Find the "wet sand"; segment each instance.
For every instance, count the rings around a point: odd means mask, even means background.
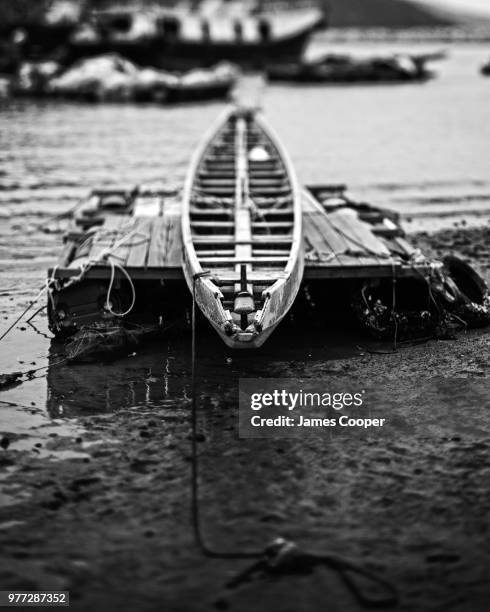
[[[213,548],[228,551],[260,549],[277,535],[291,538],[306,548],[339,553],[356,560],[393,582],[400,592],[400,611],[479,611],[487,610],[489,556],[488,538],[490,447],[490,424],[488,418],[488,330],[460,332],[454,339],[400,347],[396,353],[371,352],[386,348],[347,328],[319,338],[317,330],[308,331],[301,348],[290,349],[284,340],[276,339],[254,358],[231,355],[201,329],[199,379],[199,461],[201,477],[201,509],[206,540]],[[25,415],[26,425],[2,431],[1,490],[5,504],[0,509],[0,583],[4,589],[69,589],[74,610],[203,610],[217,608],[237,610],[357,610],[359,606],[333,570],[317,569],[313,574],[255,581],[231,591],[224,591],[223,584],[248,562],[205,559],[193,541],[190,518],[190,363],[187,336],[183,335],[110,364],[52,368],[48,373],[48,420],[41,405],[30,406],[33,382],[0,395],[1,409]],[[389,419],[386,431],[294,439],[240,440],[237,431],[237,381],[240,376],[294,376],[368,389],[375,410]],[[469,230],[462,227],[433,234],[417,234],[416,244],[438,256],[453,250],[469,259],[490,280],[489,227]]]

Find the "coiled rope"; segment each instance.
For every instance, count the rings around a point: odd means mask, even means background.
[[[131,277],[124,267],[117,263],[111,260],[108,260],[111,267],[111,276],[109,285],[106,297],[105,307],[108,312],[114,316],[119,317],[123,317],[129,314],[132,310],[135,304],[136,300],[136,291]],[[115,272],[116,268],[120,270],[122,274],[126,277],[131,288],[132,294],[132,298],[130,306],[128,307],[126,311],[118,313],[113,310],[110,298],[115,278]]]
[[[81,265],[79,274],[71,278],[64,286],[65,289],[72,285],[82,281],[88,271],[94,266],[101,263],[108,263],[111,267],[111,276],[105,303],[105,306],[112,315],[118,317],[124,317],[132,311],[136,300],[136,293],[133,281],[125,268],[116,262],[112,261],[109,257],[132,236],[139,233],[137,228],[125,235],[111,247],[103,250],[97,258],[93,258]],[[110,302],[110,297],[115,279],[115,271],[117,267],[129,282],[132,293],[132,298],[130,307],[126,311],[119,313],[114,311]],[[58,266],[53,267],[50,277],[46,280],[45,284],[36,296],[31,300],[27,306],[13,322],[0,336],[0,342],[7,336],[40,299],[46,292],[53,305],[52,288],[59,289],[59,283],[56,275]]]

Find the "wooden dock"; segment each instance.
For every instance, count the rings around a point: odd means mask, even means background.
[[[94,191],[87,205],[76,217],[74,226],[65,238],[65,247],[55,269],[50,274],[66,279],[80,274],[84,268],[84,278],[107,278],[111,272],[108,262],[112,261],[124,267],[134,280],[150,280],[183,279],[180,204],[178,196],[141,189]],[[415,249],[407,242],[394,214],[389,211],[350,200],[343,187],[326,185],[306,188],[303,193],[303,232],[306,264],[304,278],[311,279],[404,277],[417,275],[427,269],[425,261],[414,257]],[[266,236],[260,236],[265,243],[270,239]]]

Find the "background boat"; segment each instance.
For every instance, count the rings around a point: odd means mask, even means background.
[[[246,1],[225,2],[214,0],[207,0],[199,3],[179,2],[172,6],[167,3],[150,2],[106,3],[92,1],[75,5],[70,13],[47,13],[44,19],[22,24],[22,34],[18,41],[17,52],[27,59],[50,56],[69,65],[78,59],[109,53],[116,53],[140,65],[171,69],[185,69],[212,65],[224,59],[249,68],[259,68],[269,61],[289,60],[300,57],[313,32],[326,25],[326,17],[322,6],[318,2],[282,3],[261,3]],[[6,36],[17,36],[14,23],[8,27],[4,26]]]

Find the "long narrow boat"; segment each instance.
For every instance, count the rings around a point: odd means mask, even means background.
[[[193,156],[185,184],[182,217],[182,231],[184,247],[184,272],[190,290],[194,293],[198,306],[228,346],[235,348],[255,348],[261,346],[288,311],[296,296],[302,279],[304,264],[302,232],[301,196],[294,170],[287,154],[258,111],[239,108],[229,108],[205,137]]]

